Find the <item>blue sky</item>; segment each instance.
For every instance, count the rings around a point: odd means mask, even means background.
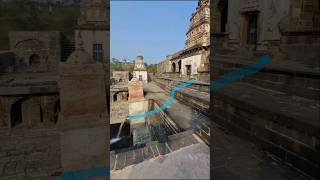
[[[127,58],[126,59],[134,60],[138,52],[143,52],[145,62],[149,64],[157,63],[165,59],[165,56],[183,49],[189,24],[189,20],[197,5],[197,0],[193,1],[131,1],[119,1],[113,0],[110,5],[110,14],[111,22],[110,27],[111,45],[111,58],[115,57],[119,59]]]

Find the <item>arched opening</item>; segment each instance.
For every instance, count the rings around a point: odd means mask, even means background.
[[[15,127],[23,122],[22,119],[22,102],[26,100],[24,97],[23,99],[21,99],[17,101],[13,104],[12,104],[10,113],[11,127]]]
[[[116,102],[117,100],[117,94],[116,92],[113,96],[113,102]]]
[[[172,63],[172,72],[175,72],[176,68],[176,64],[174,63]]]
[[[178,63],[179,74],[181,71],[181,59]]]
[[[29,65],[32,66],[39,66],[40,64],[40,56],[36,54],[32,54],[29,59]]]

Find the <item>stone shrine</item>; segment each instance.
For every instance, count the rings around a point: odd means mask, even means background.
[[[148,77],[147,70],[144,63],[143,56],[142,54],[139,54],[136,59],[134,68],[133,73],[133,77],[137,78],[138,80],[143,82],[146,83],[148,82]]]

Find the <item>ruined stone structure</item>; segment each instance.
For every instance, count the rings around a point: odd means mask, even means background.
[[[320,93],[319,83],[320,73],[319,69],[320,57],[319,1],[313,0],[260,1],[256,0],[245,0],[237,1],[219,0],[214,2],[213,7],[211,34],[215,54],[211,59],[211,81],[224,74],[255,62],[260,55],[267,53],[271,55],[271,63],[258,73],[234,83],[215,93],[211,97],[210,110],[213,121],[238,134],[251,139],[261,145],[263,149],[275,155],[286,162],[319,180],[320,148],[319,99]]]
[[[166,59],[157,66],[157,72],[158,76],[159,76],[177,79],[190,79],[192,78],[204,82],[209,83],[209,57],[210,49],[209,51],[210,41],[209,35],[210,33],[210,0],[199,0],[198,6],[190,19],[190,24],[188,32],[186,34],[187,37],[185,45],[185,49],[175,53],[167,56]]]
[[[144,63],[143,56],[142,54],[139,54],[136,59],[134,68],[133,73],[133,77],[137,79],[139,81],[141,81],[147,83],[148,81],[148,77],[147,70]]]
[[[40,31],[9,31],[10,46],[10,50],[15,54],[15,59],[14,72],[53,72],[57,71],[58,62],[61,60],[61,44],[60,42],[61,36],[60,32],[56,31],[48,31],[44,32]]]
[[[128,83],[129,79],[129,72],[127,71],[113,71],[112,74],[113,72],[112,79],[116,80],[115,81],[115,83],[126,83],[124,84]]]
[[[19,178],[46,177],[60,171],[60,153],[60,138],[59,133],[56,128],[57,123],[60,119],[61,108],[57,82],[57,68],[61,57],[60,52],[59,32],[23,32],[15,31],[9,33],[11,52],[14,56],[8,57],[1,60],[6,61],[12,61],[13,63],[7,65],[0,74],[0,142],[0,153],[6,156],[0,156],[0,178],[14,177]]]
[[[57,179],[61,172],[69,170],[78,170],[106,165],[108,148],[107,143],[107,128],[108,121],[106,94],[109,88],[105,81],[106,71],[102,63],[97,62],[82,48],[83,44],[81,40],[82,36],[76,33],[77,41],[77,50],[68,58],[67,62],[60,64],[65,59],[64,47],[61,33],[57,31],[9,31],[10,51],[0,54],[0,155],[0,179]]]
[[[109,3],[105,0],[83,0],[81,6],[80,12],[80,16],[78,20],[78,25],[75,30],[75,41],[77,46],[80,37],[84,43],[83,45],[85,50],[96,60],[106,63],[108,62],[108,58],[110,55],[109,48],[110,50],[109,39],[109,26],[107,18],[109,14]]]

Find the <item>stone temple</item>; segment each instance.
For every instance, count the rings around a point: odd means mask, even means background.
[[[133,77],[139,79],[137,80],[142,81],[146,83],[148,82],[148,77],[146,68],[144,63],[143,56],[142,54],[139,54],[136,59],[133,71]]]
[[[209,83],[210,78],[209,75],[209,70],[210,38],[210,0],[198,0],[198,6],[195,11],[192,15],[190,19],[190,24],[189,29],[186,34],[187,38],[185,44],[185,48],[178,52],[168,55],[165,60],[158,64],[157,70],[158,76],[161,76],[165,78],[171,78],[183,80],[194,78],[201,83]]]

